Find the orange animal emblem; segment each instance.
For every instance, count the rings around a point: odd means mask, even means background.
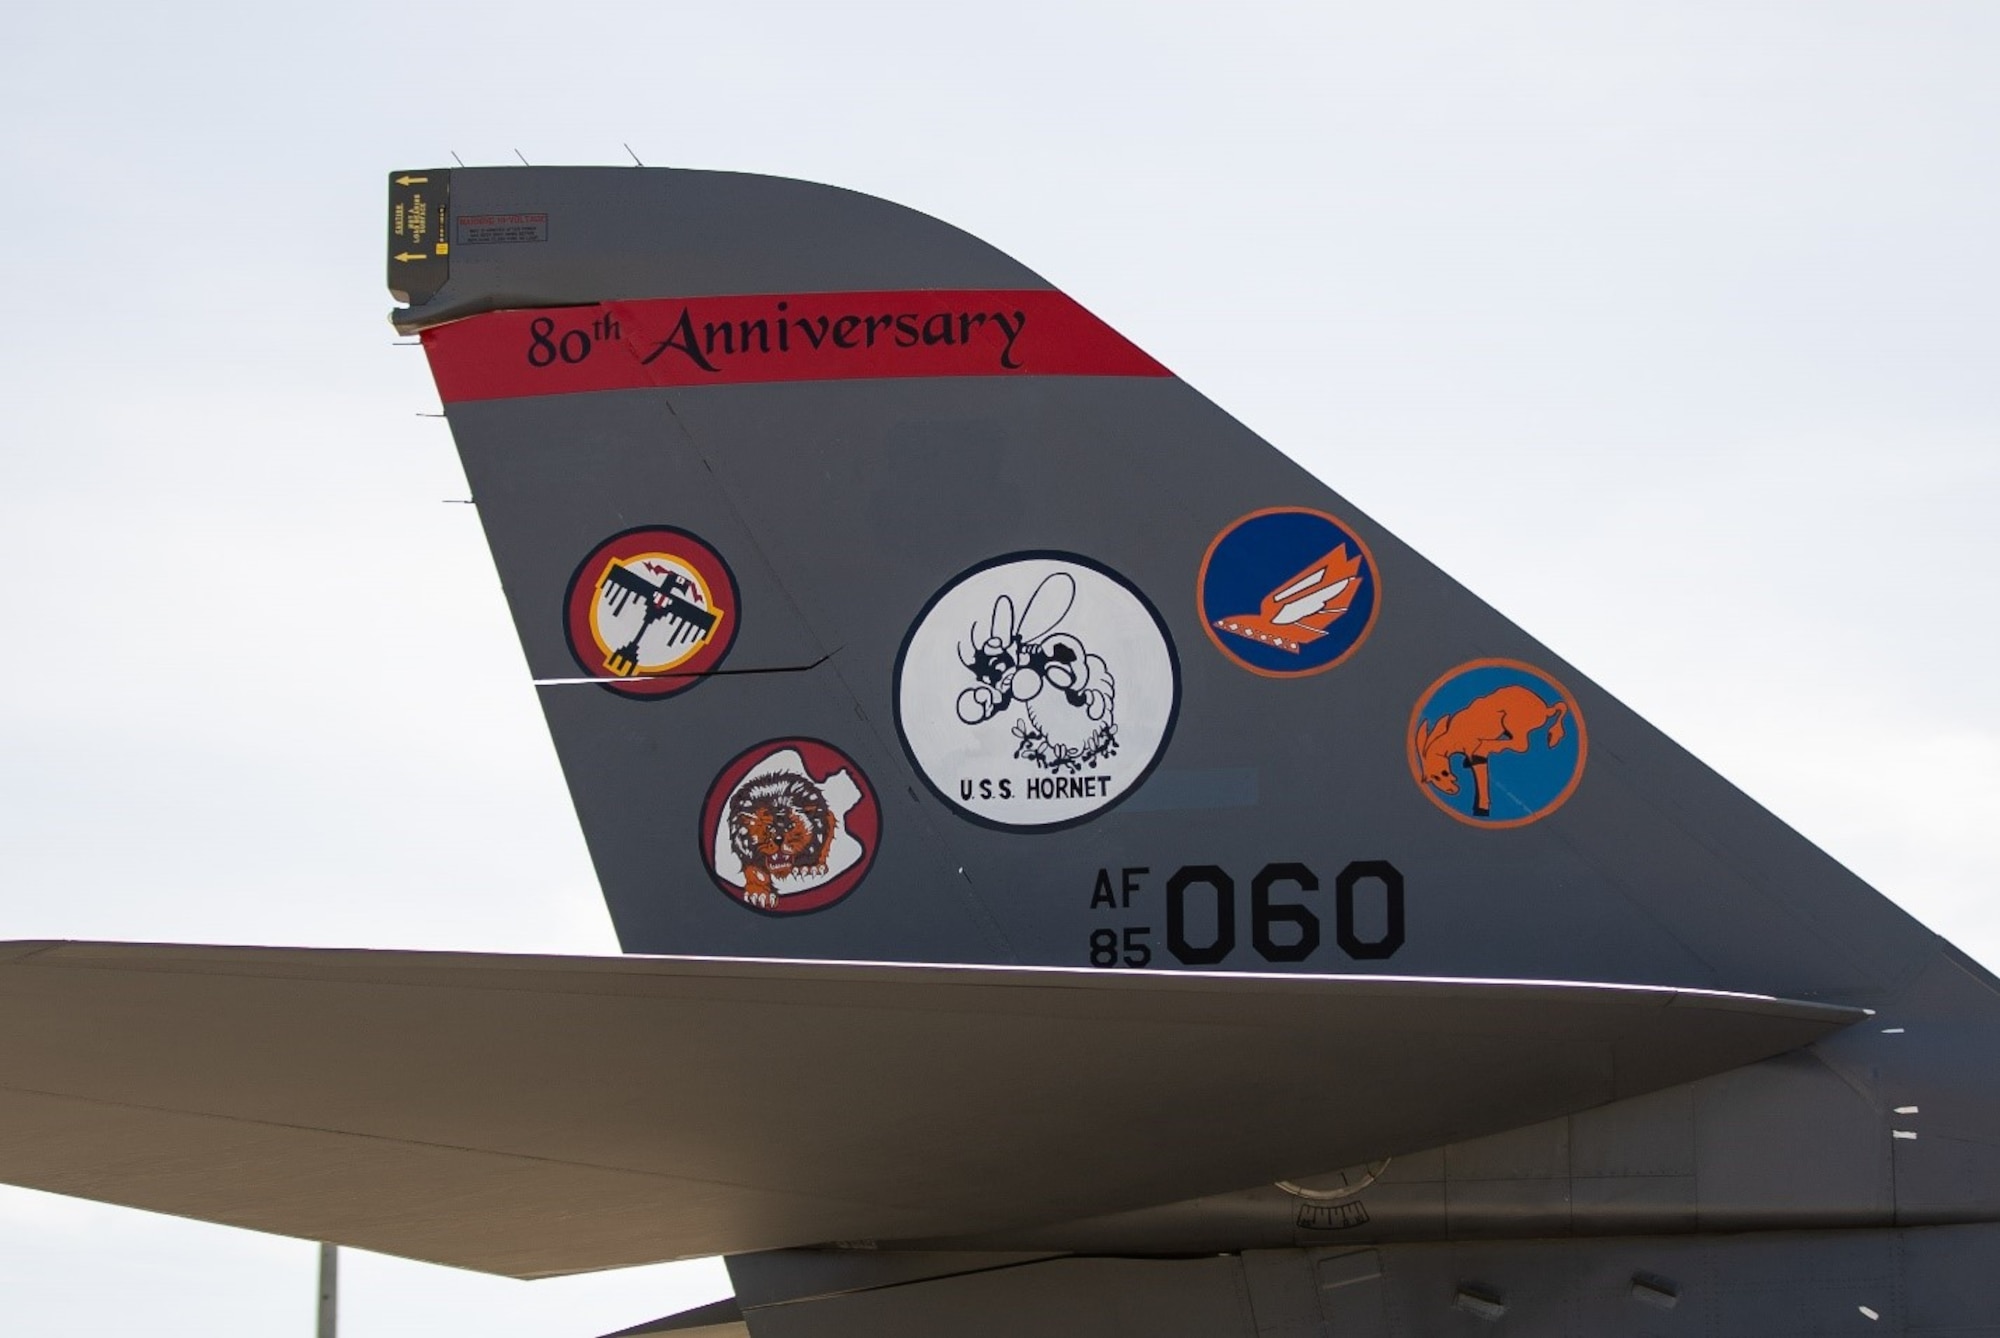
[[[1326,635],[1328,626],[1347,612],[1360,589],[1361,557],[1350,554],[1344,542],[1264,597],[1258,612],[1223,617],[1214,624],[1223,630],[1296,655],[1303,646]]]
[[[1460,784],[1452,765],[1454,757],[1462,757],[1475,782],[1473,817],[1490,817],[1489,757],[1495,753],[1527,753],[1534,732],[1547,726],[1546,746],[1553,749],[1564,739],[1567,705],[1559,701],[1551,705],[1523,685],[1506,685],[1433,722],[1422,722],[1414,739],[1425,781],[1443,794],[1457,795]]]
[[[774,884],[787,878],[824,872],[840,825],[819,787],[805,777],[787,772],[779,772],[753,780],[731,799],[728,820],[730,845],[743,866],[745,899],[752,905],[767,908],[777,904],[778,894]]]

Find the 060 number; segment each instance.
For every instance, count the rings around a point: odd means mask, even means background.
[[[1186,965],[1211,966],[1223,962],[1237,947],[1236,883],[1231,876],[1217,865],[1195,865],[1179,868],[1166,882],[1167,948],[1177,960]],[[1379,960],[1393,956],[1405,942],[1404,880],[1399,871],[1385,860],[1351,861],[1334,882],[1335,942],[1354,960]],[[1271,863],[1260,870],[1250,883],[1250,942],[1260,956],[1273,963],[1293,963],[1306,960],[1322,943],[1322,924],[1318,914],[1302,902],[1278,899],[1283,895],[1318,893],[1321,882],[1311,869],[1300,863]],[[1382,931],[1373,939],[1362,939],[1356,931],[1356,902],[1363,896],[1380,898]],[[1098,938],[1112,933],[1103,929],[1092,936],[1092,965],[1117,965],[1116,939],[1109,945],[1110,959],[1098,962]],[[1202,928],[1190,930],[1191,908]]]

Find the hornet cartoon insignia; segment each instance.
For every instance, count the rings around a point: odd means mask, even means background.
[[[1116,805],[1150,773],[1167,746],[1179,705],[1179,663],[1161,616],[1137,588],[1111,568],[1074,552],[1034,551],[997,556],[961,572],[931,597],[912,625],[896,662],[897,727],[914,766],[936,795],[970,821],[1011,830],[1052,830],[1088,819]]]
[[[1045,577],[1031,594],[1017,621],[1013,599],[1005,593],[996,598],[984,634],[976,622],[958,657],[978,682],[958,693],[957,716],[966,725],[979,725],[1019,703],[1023,716],[1015,722],[1016,755],[1047,770],[1074,772],[1116,752],[1117,728],[1113,712],[1116,684],[1103,657],[1090,653],[1076,634],[1058,630],[1076,601],[1077,585],[1070,574],[1058,571]]]

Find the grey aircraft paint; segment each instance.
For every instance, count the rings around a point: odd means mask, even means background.
[[[695,337],[805,295],[1046,290],[1047,284],[968,236],[903,209],[821,186],[726,174],[640,169],[469,169],[449,174],[459,215],[547,214],[546,241],[454,251],[452,278],[429,303],[397,313],[402,329],[427,329],[451,421],[598,869],[627,951],[1088,965],[1094,932],[1133,933],[1167,967],[1165,883],[1178,868],[1215,867],[1235,883],[1235,945],[1214,964],[1234,969],[1387,969],[1416,974],[1663,981],[1874,1005],[1917,971],[1931,941],[1922,928],[1297,466],[1172,376],[1046,375],[1032,320],[1015,345],[1026,365],[1008,376],[907,374],[718,384],[679,349],[670,315],[684,311]],[[896,661],[927,603],[968,568],[1015,552],[1071,551],[1119,574],[1161,611],[1179,660],[1181,706],[1151,782],[1082,824],[1033,834],[966,821],[899,742]],[[886,838],[868,885],[833,913],[780,924],[677,891],[706,882],[698,846],[668,814],[693,814],[718,769],[745,746],[780,733],[824,738],[855,757],[885,796]],[[576,562],[608,535],[645,523],[693,530],[730,561],[742,586],[741,639],[711,679],[654,707],[581,683],[559,610]],[[1254,674],[1218,650],[1197,605],[1197,578],[1210,543],[1250,512],[1305,507],[1334,516],[1369,548],[1377,607],[1367,640],[1331,671],[1291,680]],[[1442,674],[1492,658],[1530,664],[1573,693],[1591,745],[1575,791],[1557,813],[1518,829],[1488,829],[1450,819],[1411,775],[1411,711]],[[1390,862],[1405,883],[1406,940],[1391,958],[1355,961],[1331,933],[1333,880],[1352,862]],[[1323,886],[1274,892],[1326,922],[1317,951],[1276,963],[1256,950],[1248,917],[1253,878],[1271,864],[1304,864]],[[1462,481],[1468,523],[1492,525],[1496,554],[1529,501],[1498,460],[1493,478]],[[574,368],[550,347],[617,314],[612,301],[663,303],[652,332],[600,338]],[[539,338],[526,323],[479,343],[459,340],[466,315],[531,303],[556,309]],[[595,394],[560,394],[562,375],[622,361]],[[1100,870],[1117,883],[1117,908],[1091,904]],[[931,689],[946,708],[974,678],[970,672]],[[1216,894],[1206,884],[1182,898],[1212,921]],[[676,299],[768,294],[723,308]],[[1490,762],[1495,776],[1534,755],[1508,752]],[[877,295],[854,310],[894,312],[897,302]],[[1377,883],[1356,899],[1381,914]]]
[[[540,679],[563,673],[549,589],[572,553],[622,524],[658,521],[704,531],[745,574],[744,647],[727,668],[656,710],[577,683],[546,683],[540,695],[627,951],[1607,980],[1754,990],[1876,1009],[1878,1018],[1781,1058],[1518,1133],[1532,1153],[1459,1144],[1398,1158],[1349,1199],[1310,1201],[1273,1187],[1032,1230],[926,1240],[888,1283],[883,1252],[766,1255],[733,1263],[757,1335],[862,1332],[1433,1333],[1496,1317],[1518,1332],[1780,1332],[1854,1323],[1912,1333],[1924,1314],[1983,1324],[2000,1304],[1955,1304],[1992,1238],[1884,1230],[2000,1217],[1993,980],[1284,456],[1172,376],[1041,373],[1031,324],[1014,375],[884,375],[721,384],[682,365],[653,380],[631,364],[665,346],[670,361],[741,313],[681,298],[1047,288],[983,243],[914,213],[818,185],[700,172],[498,169],[452,174],[460,209],[548,214],[548,241],[490,252],[396,322],[424,331],[530,664]],[[1173,730],[1145,783],[1075,822],[1036,828],[984,820],[910,739],[902,659],[928,606],[964,571],[1032,550],[1077,554],[1118,574],[1160,611],[1180,670]],[[698,853],[647,814],[690,812],[719,762],[751,738],[782,732],[826,737],[863,763],[884,799],[884,844],[868,883],[829,912],[776,922],[688,892],[704,881]],[[643,299],[665,300],[613,389],[550,395],[519,369],[505,395],[454,394],[453,359],[505,358],[505,343],[449,347],[450,322],[513,305],[575,309],[565,328]],[[937,685],[1027,717],[999,676],[1041,666],[1025,588],[964,633],[965,678]],[[1560,492],[1496,457],[1489,475],[1439,482],[1439,504],[1492,534],[1493,551]],[[1272,1250],[1234,1263],[1061,1263],[978,1273],[965,1249],[1112,1256]],[[1519,1247],[1472,1258],[1414,1242],[1665,1232],[1709,1244]],[[1314,1290],[1318,1259],[1382,1243],[1374,1281]],[[1269,510],[1318,513],[1321,534],[1231,539]],[[1255,1279],[1290,1270],[1304,1299],[1274,1320]],[[1353,563],[1367,602],[1322,615],[1343,592],[1321,559]],[[1829,1234],[1760,1237],[1738,1249],[1706,1233],[1807,1227]],[[1920,1301],[1904,1290],[1921,1273],[1941,1291]],[[916,1283],[966,1271],[984,1283]]]
[[[913,211],[823,186],[718,172],[530,168],[398,172],[389,227],[397,328],[422,334],[626,960],[15,943],[0,951],[0,1180],[524,1276],[728,1251],[737,1300],[633,1329],[756,1338],[1243,1335],[2000,1333],[2000,1015],[1994,980],[1062,294],[993,248]],[[1499,458],[1482,475],[1439,482],[1435,503],[1505,544],[1560,492]]]

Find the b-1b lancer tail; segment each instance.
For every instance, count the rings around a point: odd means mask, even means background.
[[[421,334],[623,948],[614,960],[114,945],[16,945],[0,972],[0,1179],[523,1277],[727,1253],[736,1301],[632,1330],[780,1338],[1290,1338],[1473,1333],[1578,1334],[2000,1333],[2000,1080],[1994,980],[1064,294],[996,249],[921,214],[823,185],[702,171],[513,168],[398,173],[392,180],[390,269],[398,329]]]

